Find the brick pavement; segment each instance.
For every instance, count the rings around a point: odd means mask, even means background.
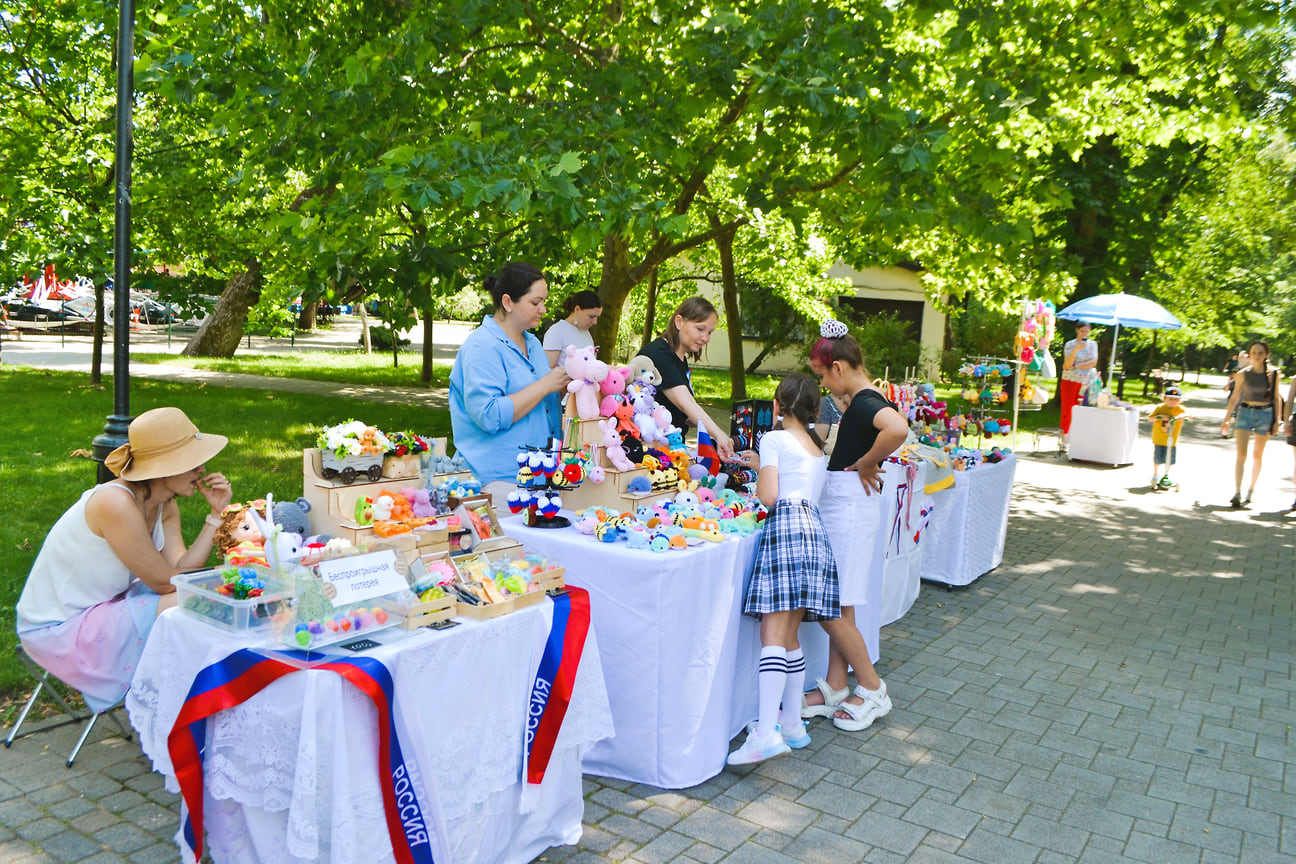
[[[1186,400],[1199,421],[1181,446],[1180,492],[1149,494],[1150,444],[1144,440],[1135,466],[1116,470],[1067,463],[1046,454],[1020,462],[1003,565],[964,589],[925,585],[909,614],[883,630],[881,671],[897,708],[865,733],[838,733],[826,720],[813,721],[810,747],[764,765],[727,771],[696,788],[673,791],[586,777],[586,830],[579,846],[551,849],[540,861],[873,862],[1024,864],[1296,861],[1296,686],[1293,682],[1293,578],[1292,453],[1274,442],[1253,510],[1230,512],[1232,444],[1211,434],[1223,406],[1216,390]],[[176,805],[135,745],[97,732],[72,769],[62,767],[75,730],[66,727],[22,739],[0,756],[0,862],[175,860]]]

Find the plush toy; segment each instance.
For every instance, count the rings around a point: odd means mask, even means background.
[[[607,450],[608,459],[617,470],[624,471],[633,470],[634,464],[628,458],[620,435],[617,430],[617,423],[610,419],[601,419],[598,424],[603,436],[603,443]]]
[[[294,501],[285,501],[275,502],[272,516],[274,523],[280,525],[286,531],[306,537],[311,536],[310,523],[308,514],[311,509],[309,501],[303,497],[299,497]]]
[[[291,532],[284,531],[280,525],[268,523],[253,509],[250,514],[266,539],[265,548],[267,566],[276,571],[280,566],[300,557],[304,541],[301,535]],[[274,513],[274,503],[272,495],[266,495],[266,508],[269,512]]]
[[[620,434],[623,448],[628,459],[634,464],[639,464],[643,458],[644,450],[642,441],[636,436],[628,432],[621,432]]]
[[[628,368],[627,382],[632,382],[646,384],[655,388],[660,385],[662,378],[653,361],[647,356],[641,354],[633,357]]]
[[[637,438],[643,439],[640,432],[634,421],[634,409],[632,404],[628,402],[623,402],[617,406],[614,413],[617,423],[617,427],[620,432],[632,434]]]
[[[597,359],[596,350],[592,345],[569,351],[564,362],[564,367],[572,380],[567,387],[568,392],[574,395],[577,415],[582,420],[599,419],[599,387],[610,371],[608,365]]]
[[[357,525],[364,526],[369,526],[373,524],[374,518],[373,507],[374,503],[373,499],[366,496],[362,496],[356,500],[353,516],[353,520]]]
[[[618,396],[624,394],[630,367],[614,367],[609,369],[606,377],[600,382],[599,389],[602,396]]]
[[[633,420],[640,432],[640,438],[644,443],[655,442],[667,444],[668,440],[664,431],[659,425],[655,409],[659,407],[645,391],[641,391],[633,401],[634,416]],[[666,412],[668,420],[670,412]]]

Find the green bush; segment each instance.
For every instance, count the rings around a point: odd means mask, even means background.
[[[406,347],[411,344],[409,339],[394,337],[392,329],[386,326],[371,326],[369,331],[371,348],[375,351],[389,351],[393,346],[393,338],[397,338],[397,347]],[[364,337],[362,333],[358,340],[358,344],[364,345]]]
[[[912,337],[908,323],[891,314],[877,314],[861,320],[851,315],[848,325],[852,334],[859,343],[864,355],[866,367],[876,376],[886,374],[886,370],[891,369],[891,378],[899,378],[905,368],[918,366],[921,348],[920,341]]]

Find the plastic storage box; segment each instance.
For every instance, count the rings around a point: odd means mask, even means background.
[[[223,567],[178,574],[170,579],[177,592],[177,605],[186,612],[232,632],[248,632],[270,627],[276,617],[290,613],[294,596],[292,587],[271,575],[266,568],[254,566],[241,568]],[[219,592],[230,571],[255,571],[255,577],[266,583],[260,595],[239,599]],[[269,637],[275,631],[267,628],[264,633]]]

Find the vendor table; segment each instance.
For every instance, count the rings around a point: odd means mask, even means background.
[[[1008,514],[1017,457],[1009,453],[1001,462],[983,464],[963,472],[957,472],[954,486],[936,493],[932,499],[933,509],[923,544],[921,578],[957,586],[966,585],[998,566],[1002,559],[1006,536]]]
[[[594,626],[589,630],[570,705],[538,796],[522,804],[521,760],[529,692],[552,619],[553,603],[547,602],[485,622],[468,622],[444,631],[419,630],[412,634],[392,629],[373,634],[374,641],[392,640],[366,653],[386,664],[395,682],[395,705],[409,734],[401,739],[407,759],[442,809],[450,860],[456,864],[529,861],[552,845],[577,842],[584,810],[580,757],[593,743],[613,733]],[[205,765],[205,819],[208,849],[214,862],[332,862],[344,864],[394,861],[381,795],[377,754],[377,714],[373,703],[335,673],[309,670],[286,675],[246,702],[214,715],[208,723]],[[178,789],[166,741],[196,673],[249,643],[173,608],[158,617],[126,701],[145,752],[172,792]]]
[[[531,551],[564,563],[567,583],[589,590],[593,627],[603,635],[602,659],[616,735],[593,746],[583,759],[586,773],[640,782],[663,788],[686,788],[703,782],[723,770],[731,739],[755,714],[759,640],[757,622],[741,615],[743,593],[759,534],[660,553],[630,549],[623,543],[607,545],[571,529],[541,529],[526,527],[519,517],[502,520],[504,531]]]
[[[1134,408],[1102,408],[1083,406],[1076,406],[1072,411],[1071,427],[1067,436],[1069,459],[1117,465],[1131,464],[1134,460],[1134,450],[1138,440],[1139,412]]]

